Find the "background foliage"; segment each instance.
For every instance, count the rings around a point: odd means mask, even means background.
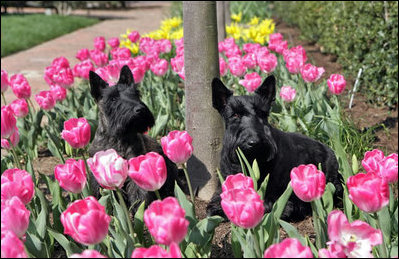
[[[338,55],[338,62],[343,65],[343,69],[355,79],[360,68],[364,69],[361,79],[361,90],[367,97],[370,102],[397,108],[398,98],[398,11],[398,1],[353,1],[327,2],[307,1],[303,2],[289,1],[275,1],[273,12],[286,22],[293,24],[299,27],[304,38],[318,43],[323,51]]]

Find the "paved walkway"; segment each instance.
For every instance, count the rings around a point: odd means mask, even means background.
[[[162,20],[168,17],[171,3],[163,1],[155,2],[146,2],[135,2],[131,5],[132,9],[124,10],[90,10],[90,16],[95,17],[107,17],[107,20],[100,22],[93,26],[84,28],[62,36],[53,40],[43,43],[32,48],[6,57],[1,59],[1,68],[6,70],[10,76],[16,73],[22,73],[28,80],[32,88],[32,101],[36,104],[33,100],[33,96],[40,91],[50,89],[43,78],[45,68],[50,65],[53,59],[60,56],[64,56],[69,60],[72,68],[79,61],[75,57],[77,51],[83,48],[93,49],[93,41],[96,36],[104,36],[107,40],[111,37],[119,37],[120,34],[125,33],[127,28],[138,31],[142,34],[158,29]],[[9,87],[5,94],[7,104],[17,98]],[[76,10],[71,14],[84,15],[89,14],[86,10]]]

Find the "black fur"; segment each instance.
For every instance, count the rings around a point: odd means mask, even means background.
[[[225,132],[221,157],[220,169],[224,178],[231,174],[242,172],[236,151],[239,146],[249,161],[257,160],[261,174],[258,185],[262,183],[265,177],[270,173],[268,187],[264,199],[266,212],[270,211],[275,201],[281,196],[290,180],[290,170],[302,164],[313,164],[317,166],[321,163],[323,171],[326,175],[327,182],[332,182],[336,189],[334,202],[339,203],[343,190],[341,182],[342,177],[338,172],[338,164],[334,152],[324,144],[300,134],[283,132],[271,126],[268,122],[268,117],[271,106],[275,98],[275,76],[269,76],[256,91],[254,95],[240,96],[233,96],[232,92],[226,88],[222,82],[217,78],[212,81],[213,106],[222,115],[225,125]],[[311,213],[310,203],[303,202],[293,193],[289,200],[281,218],[288,220],[301,220]],[[224,215],[220,203],[221,188],[219,186],[207,208],[208,215]]]
[[[164,157],[166,164],[168,173],[166,182],[159,191],[162,197],[173,196],[174,190],[174,184],[177,179],[177,168],[175,164],[167,158],[158,142],[144,133],[154,125],[154,118],[148,107],[141,101],[139,92],[135,83],[131,71],[127,65],[121,69],[119,81],[116,85],[111,87],[99,76],[95,73],[91,71],[89,76],[92,95],[96,101],[99,109],[99,124],[94,139],[89,148],[89,154],[92,158],[96,152],[112,148],[116,150],[119,155],[128,160],[133,157],[145,154],[151,151],[157,152]],[[154,192],[148,192],[140,188],[128,177],[123,188],[125,199],[128,203],[128,206],[135,205],[135,209],[144,199],[147,206],[156,198]],[[95,196],[99,197],[99,191],[100,187],[96,180],[92,177],[91,182],[91,186]]]

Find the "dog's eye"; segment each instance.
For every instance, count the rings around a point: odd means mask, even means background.
[[[240,114],[236,113],[234,113],[233,116],[233,118],[239,118],[242,116]]]

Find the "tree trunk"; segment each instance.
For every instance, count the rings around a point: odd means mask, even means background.
[[[225,25],[229,26],[231,24],[231,20],[230,5],[230,1],[223,1],[225,5],[224,11],[225,15]]]
[[[212,98],[211,83],[214,77],[219,77],[219,65],[217,35],[216,1],[183,1],[184,56],[185,72],[186,127],[193,140],[194,153],[188,162],[188,169],[194,190],[199,187],[199,197],[205,200],[210,200],[217,185],[218,178],[216,172],[219,167],[223,133],[224,129],[220,115],[217,112],[212,106]]]
[[[226,35],[225,28],[225,1],[216,1],[217,5],[217,18],[218,36],[218,42],[220,42],[224,40]]]

